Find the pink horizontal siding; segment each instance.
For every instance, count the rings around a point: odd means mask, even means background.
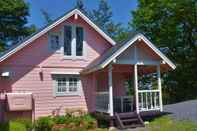
[[[80,96],[53,97],[53,83],[51,75],[51,72],[79,72],[102,54],[112,46],[104,39],[93,29],[85,22],[80,18],[74,20],[72,16],[71,18],[54,28],[52,31],[59,32],[62,27],[65,23],[73,23],[78,24],[84,27],[86,35],[85,39],[87,43],[87,57],[83,60],[79,60],[63,59],[62,54],[58,53],[51,52],[48,48],[48,34],[46,34],[36,40],[30,45],[24,48],[0,64],[0,71],[8,70],[12,72],[11,79],[7,80],[0,80],[0,91],[2,92],[6,90],[8,92],[32,92],[35,103],[35,118],[38,118],[40,116],[51,115],[53,110],[60,108],[60,112],[64,114],[65,108],[82,108],[89,111],[94,111],[95,89],[93,78],[93,75],[81,76],[82,84],[82,92]],[[40,76],[40,70],[43,74],[43,77]],[[10,112],[9,114],[15,114]]]

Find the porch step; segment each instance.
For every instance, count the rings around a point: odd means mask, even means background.
[[[137,118],[132,118],[134,119],[126,119],[120,120],[123,122],[134,122],[138,120]]]
[[[131,128],[139,127],[143,127],[144,125],[144,123],[140,116],[140,115],[135,112],[131,112],[129,113],[115,113],[116,122],[118,126],[122,129]]]

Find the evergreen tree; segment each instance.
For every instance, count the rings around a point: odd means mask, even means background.
[[[35,31],[35,26],[27,26],[27,16],[29,16],[29,6],[22,0],[0,0],[0,51],[3,51],[10,46],[17,43],[18,42],[25,37],[29,35],[33,32]]]
[[[110,36],[117,41],[122,41],[122,40],[127,38],[128,36],[128,30],[124,29],[122,25],[123,24],[113,22],[112,17],[112,11],[110,6],[108,5],[107,0],[100,0],[100,2],[98,8],[99,9],[93,9],[89,14],[93,21],[101,28]]]
[[[99,9],[93,9],[91,13],[90,14],[90,15],[93,20],[97,25],[105,30],[106,30],[107,25],[111,22],[112,13],[111,9],[106,0],[100,0],[100,2],[98,8]]]
[[[43,9],[41,9],[41,12],[44,18],[46,24],[48,24],[52,22],[53,21],[50,14],[46,11]]]
[[[88,15],[88,12],[84,6],[83,0],[77,0],[76,4],[76,8],[77,8],[81,11],[87,15]]]

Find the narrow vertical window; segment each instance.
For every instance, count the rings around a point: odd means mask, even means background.
[[[50,48],[53,50],[58,50],[60,47],[60,39],[59,34],[55,33],[54,33],[50,35]]]
[[[82,56],[83,54],[83,41],[84,37],[83,39],[84,35],[83,28],[81,27],[76,27],[76,56]]]
[[[72,27],[70,26],[64,26],[64,54],[68,56],[71,56],[71,50],[72,46],[71,48],[72,33]]]

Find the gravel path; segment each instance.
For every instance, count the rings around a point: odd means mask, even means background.
[[[197,100],[189,100],[191,101],[187,101],[174,104],[164,106],[164,112],[167,112],[172,114],[169,114],[169,115],[178,120],[191,120],[195,122],[196,124],[197,122]]]

